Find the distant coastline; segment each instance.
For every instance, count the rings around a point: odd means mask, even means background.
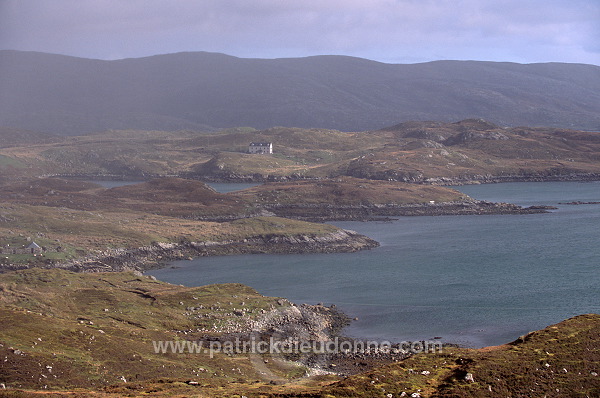
[[[132,180],[147,181],[155,178],[172,177],[191,179],[204,182],[225,183],[255,183],[297,181],[319,181],[323,179],[318,177],[306,177],[297,175],[283,176],[254,174],[246,175],[233,174],[216,176],[187,173],[182,173],[175,175],[147,174],[104,174],[73,173],[69,174],[46,174],[40,177],[50,177],[83,180],[127,181]],[[400,180],[400,182],[408,182],[417,184],[454,186],[511,182],[552,182],[575,181],[600,181],[600,173],[571,173],[567,174],[490,175],[476,175],[456,177],[443,177],[406,180]]]

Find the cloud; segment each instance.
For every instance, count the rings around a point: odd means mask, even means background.
[[[102,58],[139,56],[180,51],[212,51],[247,57],[283,57],[322,54],[345,54],[392,62],[424,61],[439,58],[499,60],[523,62],[554,61],[600,63],[597,40],[600,32],[600,3],[596,0],[434,0],[307,0],[295,2],[276,0],[98,0],[92,1],[70,0],[4,0],[0,7],[0,47],[43,51]]]

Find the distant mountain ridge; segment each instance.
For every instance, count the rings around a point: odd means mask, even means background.
[[[408,120],[455,121],[468,118],[483,118],[499,125],[547,126],[600,131],[600,66],[562,63],[524,64],[471,61],[439,61],[417,64],[386,64],[364,59],[341,56],[323,56],[281,59],[247,59],[206,52],[181,53],[112,61],[94,60],[52,54],[0,50],[0,125],[49,133],[72,135],[113,129],[177,130],[182,129],[201,130],[239,126],[262,128],[275,126],[314,127],[353,131],[374,130]]]

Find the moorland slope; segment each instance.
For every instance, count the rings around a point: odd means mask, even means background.
[[[57,175],[96,178],[146,179],[158,176],[177,176],[202,180],[239,181],[278,181],[348,176],[371,179],[437,184],[509,181],[587,180],[600,179],[600,133],[552,128],[502,127],[480,119],[469,119],[454,123],[426,122],[404,123],[376,131],[360,132],[344,132],[324,129],[274,128],[259,131],[247,128],[228,129],[216,133],[139,131],[114,131],[109,133],[65,138],[56,142],[45,143],[34,141],[0,149],[0,176],[7,179],[45,175]],[[274,155],[263,156],[247,154],[249,142],[273,142]],[[0,137],[11,132],[0,129]]]
[[[248,287],[237,284],[184,287],[165,283],[134,273],[74,273],[61,270],[34,269],[0,274],[0,356],[1,395],[9,397],[33,396],[156,397],[172,396],[233,397],[390,397],[504,397],[508,396],[591,397],[600,394],[599,363],[600,314],[581,315],[524,336],[509,344],[477,350],[445,346],[441,351],[413,355],[406,359],[369,361],[369,355],[362,355],[358,361],[371,364],[354,375],[338,374],[335,364],[341,364],[339,354],[325,357],[311,365],[287,359],[275,354],[262,356],[239,352],[180,351],[155,350],[156,341],[225,342],[253,331],[253,336],[305,339],[309,341],[326,341],[337,334],[347,319],[330,307],[295,305],[284,299],[265,297]],[[309,373],[312,366],[320,366],[321,375]]]

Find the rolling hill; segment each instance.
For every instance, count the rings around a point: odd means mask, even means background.
[[[187,129],[208,131],[214,128],[249,126],[262,129],[274,126],[314,127],[354,131],[372,130],[407,120],[427,120],[454,121],[467,118],[483,118],[503,126],[547,126],[600,131],[600,66],[552,63],[542,64],[523,64],[465,61],[440,61],[418,64],[385,64],[369,60],[342,56],[320,56],[290,59],[245,59],[219,54],[202,52],[161,55],[143,58],[109,61],[86,59],[51,54],[0,50],[0,126],[69,135],[116,129],[171,130]]]

